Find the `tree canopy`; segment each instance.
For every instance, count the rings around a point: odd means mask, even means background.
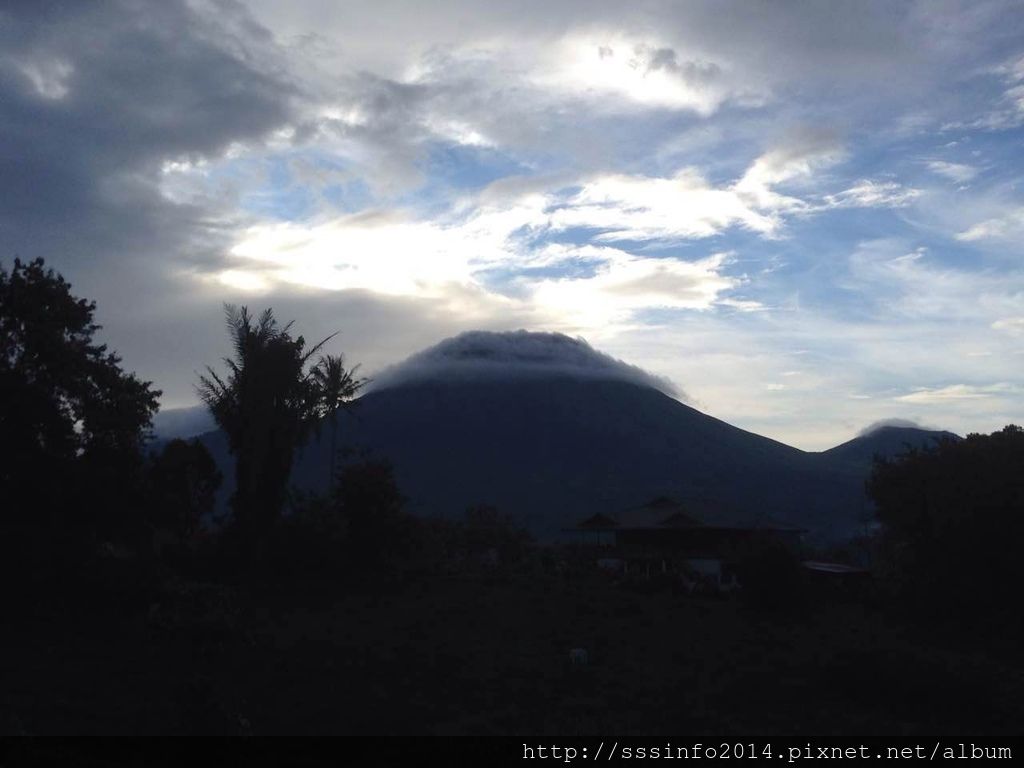
[[[327,355],[322,357],[311,373],[320,394],[320,409],[324,417],[330,421],[331,433],[331,443],[328,457],[327,472],[328,488],[333,480],[335,468],[337,431],[337,412],[353,400],[367,380],[355,378],[360,365],[350,369],[346,369],[343,355]]]
[[[93,339],[100,326],[94,322],[95,303],[72,295],[70,284],[39,259],[26,263],[16,259],[10,272],[0,268],[0,387],[5,395],[0,400],[0,482],[15,505],[31,505],[34,519],[59,512],[70,515],[74,522],[91,522],[82,510],[107,513],[126,500],[114,497],[129,484],[129,475],[137,469],[160,392],[121,368],[121,358]],[[11,510],[27,522],[27,511]]]
[[[216,491],[220,485],[222,477],[214,459],[205,446],[198,439],[188,441],[176,439],[169,442],[158,455],[153,458],[150,474],[150,519],[155,526],[163,528],[184,540],[191,538],[199,531],[203,517],[211,514],[214,508]]]
[[[1011,425],[990,435],[972,434],[962,441],[944,440],[931,450],[914,450],[893,459],[876,461],[866,489],[876,504],[889,562],[906,587],[918,595],[931,596],[948,605],[956,604],[993,607],[1008,594],[1018,594],[1024,586],[1024,562],[1019,555],[1024,536],[1024,429]]]
[[[291,323],[280,327],[270,308],[255,318],[246,307],[225,306],[226,321],[235,354],[224,359],[228,374],[222,376],[209,367],[197,390],[226,436],[236,460],[236,491],[232,501],[236,527],[245,537],[258,538],[278,519],[285,502],[295,450],[326,415],[333,414],[341,402],[353,397],[361,384],[342,366],[341,359],[322,356],[313,366],[309,363],[331,336],[307,349],[303,336],[292,337]]]

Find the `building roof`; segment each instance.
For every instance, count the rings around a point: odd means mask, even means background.
[[[868,573],[867,569],[859,567],[836,563],[816,561],[804,561],[802,564],[804,568],[813,572],[843,575],[864,574]]]
[[[703,523],[692,515],[686,506],[676,500],[665,497],[658,497],[643,505],[627,509],[613,516],[617,529],[632,528],[649,528],[656,527],[689,528],[703,526]]]
[[[752,530],[799,531],[803,529],[781,527],[766,522],[755,525],[708,525],[693,514],[692,509],[695,504],[691,502],[685,504],[670,497],[660,496],[642,505],[611,514],[598,513],[587,518],[568,530],[581,531],[606,531],[688,529],[719,530]],[[723,517],[715,506],[704,503],[698,503],[701,508],[712,517]]]
[[[609,516],[604,514],[598,513],[580,522],[576,527],[583,530],[605,530],[616,527],[618,524],[616,520]]]

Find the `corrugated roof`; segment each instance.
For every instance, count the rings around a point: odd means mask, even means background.
[[[642,528],[661,527],[684,528],[698,527],[704,524],[693,516],[685,504],[667,497],[658,497],[643,505],[625,510],[613,515],[619,528]]]

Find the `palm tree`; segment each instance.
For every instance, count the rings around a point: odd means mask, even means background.
[[[228,438],[230,448],[236,459],[236,490],[232,502],[236,527],[243,537],[252,540],[260,538],[278,518],[283,507],[295,451],[324,412],[325,404],[315,371],[325,365],[324,358],[315,366],[308,366],[309,361],[333,335],[306,350],[303,336],[291,337],[291,323],[280,328],[270,308],[256,318],[243,306],[225,305],[225,315],[234,350],[233,357],[223,359],[229,371],[224,378],[207,366],[207,375],[201,375],[197,391]]]
[[[337,412],[351,402],[363,386],[367,383],[367,379],[356,379],[356,374],[360,366],[358,365],[350,369],[345,368],[343,355],[327,355],[322,357],[312,373],[313,378],[320,395],[323,415],[330,420],[331,430],[331,441],[328,465],[327,487],[329,488],[333,479],[334,465],[336,454]]]

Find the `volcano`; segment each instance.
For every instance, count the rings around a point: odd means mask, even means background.
[[[862,531],[870,506],[863,489],[871,455],[890,446],[864,437],[822,453],[806,452],[733,426],[684,404],[672,384],[594,350],[582,339],[521,331],[512,333],[470,332],[447,340],[382,373],[365,395],[337,416],[338,455],[369,455],[390,460],[410,512],[422,516],[460,517],[470,505],[494,505],[543,539],[590,516],[613,513],[664,496],[699,510],[702,522],[719,525],[775,525],[804,528],[812,540],[831,542],[846,539]],[[325,490],[330,473],[329,439],[313,440],[299,452],[291,480],[302,490]],[[225,470],[224,499],[230,494],[231,462],[223,435],[215,432],[202,436]],[[942,434],[923,431],[898,436],[923,444]]]

